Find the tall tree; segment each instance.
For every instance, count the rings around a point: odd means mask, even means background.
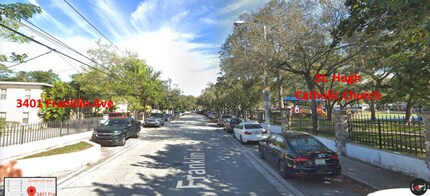
[[[392,72],[391,83],[393,88],[390,92],[392,100],[401,101],[405,101],[407,105],[405,122],[410,122],[411,118],[412,106],[417,103],[430,96],[429,88],[430,58],[430,18],[428,14],[430,13],[430,2],[425,0],[407,1],[400,0],[386,1],[356,0],[348,0],[345,4],[348,8],[350,16],[342,22],[335,35],[340,38],[361,37],[376,37],[375,44],[384,46],[383,58],[390,68]]]
[[[0,22],[1,24],[16,30],[20,27],[19,21],[23,19],[28,19],[38,13],[42,11],[40,7],[30,4],[21,3],[3,4],[0,3]],[[12,52],[9,56],[4,54],[0,54],[0,76],[4,75],[11,71],[2,63],[7,62],[22,62],[28,56],[25,54],[19,54]],[[0,37],[5,40],[15,42],[22,43],[30,41],[19,35],[18,35],[11,31],[0,26]]]

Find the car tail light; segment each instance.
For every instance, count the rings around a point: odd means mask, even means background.
[[[251,135],[252,133],[253,132],[245,131],[244,134],[247,135]]]
[[[332,159],[338,159],[338,155],[336,154],[334,154],[329,157]]]
[[[267,130],[262,130],[264,131],[261,133],[266,134],[269,132]]]
[[[303,162],[308,161],[311,159],[308,157],[296,157],[292,160],[295,162]]]

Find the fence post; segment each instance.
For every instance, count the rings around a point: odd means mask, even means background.
[[[60,136],[62,136],[63,124],[62,120],[60,123]]]
[[[87,120],[88,124],[87,122],[87,131],[90,131],[90,120]]]
[[[24,125],[21,125],[21,142],[19,143],[23,144],[24,142],[24,132],[25,130]]]
[[[302,131],[302,115],[298,114],[299,118],[299,131]]]
[[[379,148],[382,149],[382,141],[381,126],[381,120],[378,120],[378,136],[379,144]]]
[[[348,137],[349,132],[348,131],[349,128],[348,123],[350,115],[348,114],[346,110],[342,110],[340,111],[334,111],[335,117],[334,121],[335,137],[335,144],[337,151],[338,155],[345,156],[346,156],[346,144]]]
[[[425,141],[426,153],[426,164],[429,171],[430,169],[430,112],[425,113],[427,114],[421,114],[422,118],[423,116],[424,134]]]

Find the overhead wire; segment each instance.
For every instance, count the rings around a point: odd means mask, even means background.
[[[52,50],[51,50],[47,52],[46,52],[31,58],[22,62],[20,62],[10,66],[7,66],[7,68],[9,68],[22,64],[26,63],[30,61],[38,58],[48,54],[52,52]]]
[[[100,64],[93,59],[90,58],[73,48],[63,42],[47,32],[42,29],[36,25],[28,21],[25,21],[28,23],[39,30],[46,34],[47,35],[42,34],[42,33],[37,31],[31,27],[25,24],[26,23],[21,23],[23,26],[28,28],[33,32],[44,37],[49,41],[62,47],[64,47],[72,51],[85,58],[94,63],[99,65],[105,69],[109,71],[111,71],[105,66]],[[52,40],[52,39],[55,41],[54,43]],[[48,35],[49,37],[45,36]]]
[[[99,69],[84,62],[69,55],[55,49],[39,41],[35,40],[35,39],[24,34],[3,24],[1,22],[0,25],[1,26],[23,37],[47,48],[53,51],[71,59],[82,64],[95,70],[105,74],[113,77],[122,81],[126,82],[124,79],[120,78],[117,76],[100,69]]]
[[[114,14],[115,15],[117,16],[119,20],[122,24],[122,25],[127,26],[127,24],[125,24],[125,23],[119,15],[112,7],[109,3],[106,3],[106,4]],[[129,28],[125,28],[131,36],[133,36],[136,41],[140,43],[140,40],[131,32]]]
[[[78,15],[82,18],[92,27],[101,35],[114,46],[119,50],[121,51],[115,44],[96,27],[87,19],[76,9],[66,0],[63,1],[70,6]]]

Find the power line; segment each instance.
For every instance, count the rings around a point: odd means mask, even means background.
[[[116,11],[111,7],[109,3],[106,3],[106,5],[110,8],[114,15],[116,15],[121,23],[125,26],[127,26],[127,24],[125,24],[125,23]],[[137,42],[140,42],[140,40],[131,32],[129,28],[125,28],[130,34],[131,35],[134,37]]]
[[[101,65],[95,61],[95,60],[88,57],[76,50],[71,47],[60,40],[56,38],[52,35],[42,29],[36,25],[28,21],[26,21],[34,27],[41,31],[49,36],[49,37],[43,34],[29,26],[24,23],[19,23],[25,27],[27,27],[30,31],[34,32],[39,35],[40,35],[52,43],[59,45],[61,47],[67,48],[68,49],[91,61],[92,62],[99,65],[109,71],[111,71],[103,65]],[[51,40],[53,39],[54,41]]]
[[[56,53],[62,60],[74,69],[79,72],[81,71],[78,69],[73,65],[69,62],[62,56],[57,53]]]
[[[96,27],[88,20],[76,9],[66,0],[63,1],[70,6],[77,14],[81,17],[101,35],[107,40],[114,46],[119,50],[121,50],[108,38]]]
[[[79,53],[79,52],[75,50],[60,40],[50,34],[34,24],[27,20],[25,20],[26,22],[30,24],[31,26],[29,26],[27,24],[20,22],[20,26],[21,25],[31,31],[43,37],[50,42],[55,44],[73,51],[74,52]],[[43,34],[39,32],[39,31],[43,31],[42,32],[46,34]],[[38,31],[34,29],[34,28],[38,29]],[[55,41],[52,41],[53,40]]]
[[[7,68],[10,68],[21,64],[26,63],[30,61],[43,56],[48,54],[52,52],[52,50],[51,50],[47,52],[31,58],[22,62],[20,62],[10,66],[7,66]]]
[[[225,5],[223,5],[224,7],[234,14],[238,16],[241,16],[239,14],[232,10],[228,7]]]
[[[79,60],[64,53],[60,51],[57,51],[56,49],[49,46],[36,40],[35,39],[28,36],[7,26],[1,23],[0,22],[0,26],[1,26],[17,34],[26,38],[27,39],[32,41],[49,49],[62,55],[82,64],[95,70],[105,74],[126,82],[126,81],[119,77],[115,75],[113,75],[97,68]]]

